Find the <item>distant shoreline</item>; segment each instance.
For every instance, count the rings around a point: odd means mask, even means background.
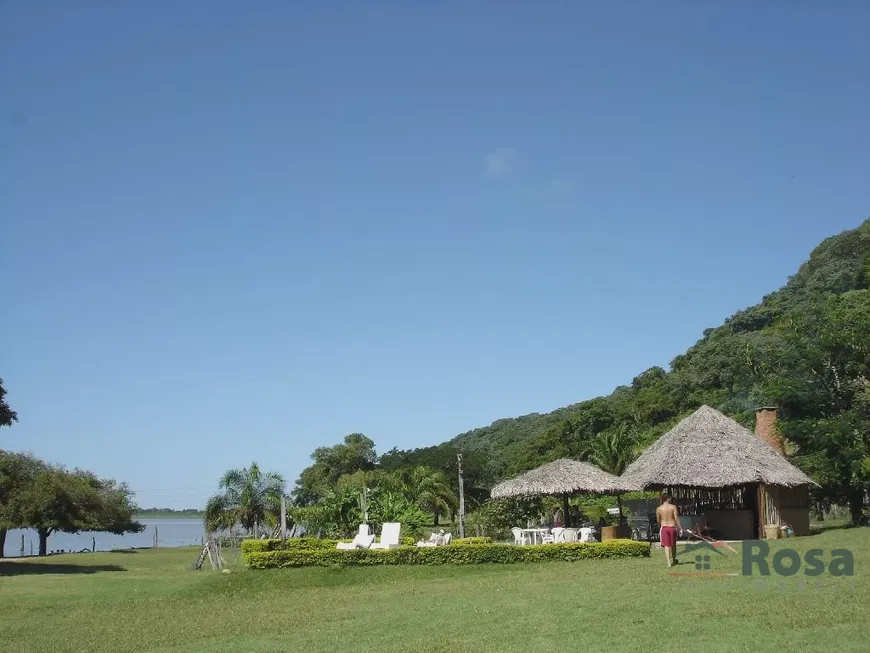
[[[138,520],[139,519],[202,519],[205,513],[163,512],[147,512],[145,513],[134,513],[133,518]]]

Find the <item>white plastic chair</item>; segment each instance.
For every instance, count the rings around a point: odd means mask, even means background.
[[[561,542],[577,542],[578,538],[578,533],[577,529],[571,528],[564,528],[561,534]]]
[[[513,527],[511,531],[514,537],[516,545],[523,545],[527,544],[527,537],[521,528],[517,527]]]
[[[552,534],[553,542],[557,543],[564,541],[563,536],[565,529],[564,527],[554,527],[552,530]]]
[[[545,532],[541,533],[541,538],[542,544],[550,544],[555,543],[555,535],[554,537],[555,528],[554,531],[549,533]]]
[[[596,540],[594,536],[594,529],[590,527],[585,527],[580,529],[580,542],[595,542]]]
[[[369,548],[374,544],[375,536],[370,534],[370,530],[368,524],[361,524],[357,534],[350,543],[344,542],[337,543],[337,550],[351,550],[359,548],[365,549]]]
[[[371,545],[370,549],[390,549],[399,547],[400,543],[400,539],[401,523],[383,523],[380,541]]]

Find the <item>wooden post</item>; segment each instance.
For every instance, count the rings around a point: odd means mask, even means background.
[[[465,538],[465,508],[464,485],[462,470],[462,454],[457,454],[458,464],[459,497],[459,538]]]
[[[23,557],[25,553],[25,538],[24,534],[22,534],[21,539],[20,551],[20,555]]]
[[[95,552],[95,536],[92,536],[92,552]]]
[[[286,501],[284,496],[282,494],[281,501],[281,520],[280,527],[282,546],[283,550],[286,539],[287,528],[286,527]]]
[[[571,527],[570,518],[570,512],[569,497],[566,493],[563,497],[563,526],[567,528]]]
[[[758,519],[759,517],[758,529],[759,539],[765,539],[765,531],[764,527],[766,522],[766,504],[765,487],[763,483],[758,483],[757,492]]]

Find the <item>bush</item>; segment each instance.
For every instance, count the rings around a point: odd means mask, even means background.
[[[542,497],[528,497],[526,498],[504,499],[490,499],[477,510],[467,516],[466,523],[480,533],[499,538],[509,537],[510,529],[518,524],[525,524],[529,521],[538,521],[544,511],[544,503]]]
[[[285,541],[285,550],[322,550],[335,549],[339,540],[331,539],[309,538],[292,538]],[[251,553],[257,553],[281,550],[281,539],[251,539],[242,541],[241,548],[242,555],[247,555]]]
[[[493,539],[490,537],[467,537],[465,538],[456,538],[451,540],[451,544],[462,545],[489,545],[493,544]]]
[[[510,564],[528,562],[572,562],[587,559],[598,559],[628,557],[649,557],[651,547],[650,543],[627,540],[611,540],[603,543],[572,543],[529,546],[486,544],[453,544],[448,546],[423,548],[413,547],[401,547],[389,550],[360,550],[341,551],[334,549],[317,549],[298,547],[292,549],[251,552],[245,555],[245,560],[249,567],[255,569],[340,565],[361,566],[390,565],[429,565]]]
[[[292,538],[285,541],[284,550],[295,551],[312,551],[335,550],[339,541],[349,542],[352,540],[345,540],[310,538]],[[282,550],[280,539],[248,539],[241,542],[241,549],[242,555]],[[454,545],[477,545],[492,544],[492,539],[487,537],[470,537],[462,539],[458,538],[451,541]],[[414,547],[416,540],[411,537],[401,537],[400,544],[405,547]]]

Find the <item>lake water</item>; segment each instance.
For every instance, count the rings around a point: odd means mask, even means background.
[[[142,518],[137,520],[146,526],[142,533],[120,535],[86,532],[71,534],[57,532],[48,537],[48,551],[59,550],[71,551],[90,550],[95,541],[96,551],[149,547],[153,547],[156,532],[158,547],[175,547],[199,545],[204,537],[203,519],[161,518],[150,519]],[[21,539],[24,534],[24,555],[29,555],[38,553],[38,533],[33,530],[14,529],[8,532],[5,545],[5,556],[10,557],[21,556]]]

